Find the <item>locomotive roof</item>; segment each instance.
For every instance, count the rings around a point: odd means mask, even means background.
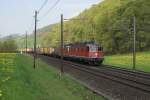
[[[64,46],[76,45],[86,45],[93,44],[97,45],[99,44],[94,41],[87,41],[85,42],[79,42],[67,44]]]

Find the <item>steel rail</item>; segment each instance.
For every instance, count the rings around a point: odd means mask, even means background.
[[[105,69],[109,70],[107,69],[115,71],[126,74],[126,73],[137,77],[137,76],[145,79],[149,79],[150,81],[150,74],[146,72],[136,71],[128,69],[116,67],[116,66],[107,65],[103,65],[98,68],[100,69],[101,68]]]
[[[149,94],[150,94],[150,89],[144,88],[142,87],[141,86],[146,86],[144,85],[148,86],[147,85],[136,81],[127,79],[128,78],[124,78],[117,76],[111,75],[108,73],[91,70],[93,69],[86,67],[81,66],[83,67],[79,66],[81,67],[77,67],[77,65],[75,64],[69,63],[71,62],[67,63],[69,62],[63,62],[66,64],[72,64],[70,65],[76,69],[81,70],[81,71],[89,73],[97,77],[101,77],[107,79],[108,79],[115,82],[128,86],[129,86],[136,89],[143,91]],[[137,85],[141,85],[140,86],[140,87],[138,86]],[[137,84],[135,85],[132,84]]]

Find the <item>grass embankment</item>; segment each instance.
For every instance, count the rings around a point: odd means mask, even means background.
[[[6,62],[2,65],[1,63],[0,70],[0,75],[5,76],[1,78],[0,79],[0,100],[103,100],[103,98],[99,96],[98,96],[79,84],[73,81],[69,76],[65,75],[60,79],[60,78],[57,71],[55,69],[51,68],[46,64],[38,60],[36,69],[33,68],[33,63],[32,58],[28,56],[28,57],[22,55],[16,54],[7,54],[7,58],[8,57],[10,56],[11,62],[10,60],[11,63]]]
[[[120,55],[106,56],[105,59],[104,64],[116,66],[124,68],[132,69],[134,67],[132,67],[133,65],[132,60],[133,62],[132,54],[128,54],[124,55]],[[137,53],[137,54],[136,69],[141,71],[150,72],[150,52],[140,52],[142,53]]]

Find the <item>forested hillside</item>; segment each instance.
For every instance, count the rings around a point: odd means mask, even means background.
[[[137,40],[136,45],[137,43],[137,49],[138,51],[149,50],[150,48],[150,0],[105,0],[101,3],[96,5],[94,5],[89,9],[87,9],[78,16],[73,18],[77,18],[82,20],[74,20],[66,21],[64,24],[64,39],[65,43],[79,42],[84,41],[94,40],[96,41],[104,47],[105,52],[113,54],[116,53],[122,53],[131,52],[133,45],[133,18],[135,15],[136,21]],[[47,34],[43,34],[42,38],[40,38],[40,46],[51,46],[55,47],[59,45],[60,37],[60,24],[56,24],[52,26]]]
[[[10,52],[8,53],[12,52],[16,52],[17,50],[17,45],[15,40],[11,38],[7,38],[9,39],[6,39],[2,41],[0,41],[0,53],[5,53]]]

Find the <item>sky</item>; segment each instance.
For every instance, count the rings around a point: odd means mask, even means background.
[[[27,32],[30,33],[33,31],[34,25],[34,14],[35,10],[39,10],[41,6],[45,0],[0,0],[0,37],[5,36],[11,34],[25,34],[25,31],[29,31]],[[77,15],[86,9],[90,8],[93,4],[97,4],[101,2],[103,0],[60,0],[58,4],[55,7],[55,8],[50,11],[47,15],[43,17],[48,10],[50,8],[54,5],[57,0],[48,0],[46,4],[41,10],[38,14],[38,22],[37,27],[40,28],[50,24],[52,24],[60,21],[60,14],[64,14],[64,18],[70,18]]]

